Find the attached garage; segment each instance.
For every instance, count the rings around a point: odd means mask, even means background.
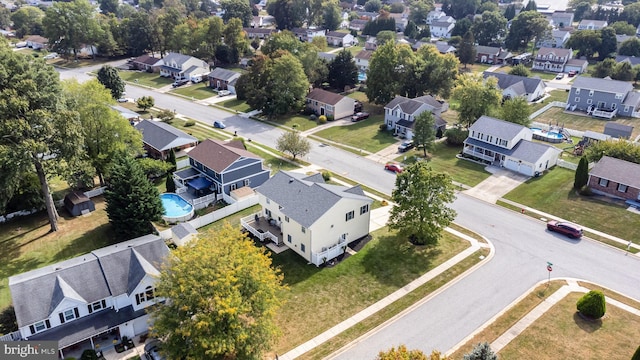
[[[511,158],[507,158],[504,164],[504,167],[508,169],[522,174],[528,176],[533,176],[534,174],[533,166],[529,163],[525,163],[519,160],[515,160]]]
[[[144,315],[133,320],[133,326],[134,334],[137,335],[144,333],[148,331],[149,324],[148,323],[149,319],[149,315]]]

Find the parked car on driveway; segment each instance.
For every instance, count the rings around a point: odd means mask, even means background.
[[[572,238],[577,239],[581,237],[583,233],[582,229],[577,225],[566,222],[561,222],[554,220],[550,220],[547,224],[547,229],[550,231],[556,232],[567,236]]]
[[[578,73],[574,70],[572,70],[568,72],[568,77],[573,77]]]
[[[556,80],[560,80],[564,78],[564,73],[560,73],[558,74],[557,74],[555,78]]]
[[[159,352],[160,348],[162,344],[159,340],[155,339],[151,339],[144,347],[144,351],[146,359],[151,360],[164,360],[164,357],[161,356]]]
[[[123,97],[118,99],[117,98],[117,102],[121,103],[134,102],[134,99],[130,98]]]
[[[180,80],[176,80],[171,86],[175,88],[186,84],[190,81],[187,79],[182,79]]]
[[[369,113],[365,112],[359,112],[353,115],[351,120],[354,122],[355,122],[366,119],[369,117]]]
[[[393,163],[387,163],[384,168],[386,170],[394,172],[398,174],[403,172],[404,169],[399,164]]]
[[[413,141],[405,141],[398,146],[398,151],[402,153],[407,151],[411,149],[415,146]]]
[[[223,122],[219,121],[214,121],[213,125],[215,129],[216,128],[222,129],[226,128],[226,126]]]
[[[218,91],[218,96],[220,96],[221,97],[230,95],[230,91],[228,90],[222,90]]]

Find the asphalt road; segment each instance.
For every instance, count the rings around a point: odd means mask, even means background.
[[[495,245],[495,256],[486,264],[386,327],[349,348],[336,359],[373,359],[382,350],[401,344],[430,353],[432,349],[447,351],[539,281],[547,279],[546,262],[554,263],[553,276],[579,278],[594,282],[640,300],[640,258],[626,255],[622,252],[590,240],[573,241],[546,231],[544,223],[459,193],[452,207],[459,213],[455,221],[487,237]],[[175,110],[183,115],[212,124],[214,120],[223,120],[230,131],[272,147],[282,131],[262,123],[237,116],[213,107],[193,103],[184,99],[134,86],[127,86],[127,96],[135,98],[152,94],[158,107]],[[395,175],[382,169],[382,165],[357,155],[311,140],[312,150],[305,160],[386,193],[390,193],[394,185]],[[81,81],[89,77],[81,70],[61,71],[61,78],[74,77]]]

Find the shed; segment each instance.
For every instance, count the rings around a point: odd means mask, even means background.
[[[254,190],[248,186],[244,186],[244,187],[239,188],[230,192],[230,197],[237,201],[238,201],[248,197],[254,196],[255,194]]]
[[[78,191],[74,191],[66,195],[64,199],[64,203],[65,207],[69,213],[73,216],[79,216],[90,212],[95,211],[95,205],[92,200],[83,193]]]
[[[634,127],[632,126],[611,122],[605,124],[604,130],[604,134],[608,135],[615,138],[629,139],[633,132]]]
[[[199,232],[188,222],[184,222],[174,226],[171,228],[172,238],[173,242],[178,246],[183,246],[194,238]]]

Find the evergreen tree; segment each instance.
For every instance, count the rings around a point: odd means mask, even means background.
[[[631,359],[632,360],[640,360],[640,346],[639,346],[634,353]]]
[[[523,11],[537,11],[537,5],[535,1],[533,0],[529,0],[529,1]]]
[[[343,91],[346,86],[354,87],[357,82],[358,70],[353,59],[351,52],[347,50],[341,50],[329,65],[328,81],[333,88]]]
[[[466,70],[467,64],[471,64],[475,62],[476,56],[476,50],[474,37],[472,31],[467,31],[459,45],[457,54],[460,61],[464,66]]]
[[[472,352],[464,355],[463,360],[498,360],[497,356],[492,350],[487,342],[483,342],[485,343],[480,343],[475,346]]]
[[[132,158],[128,156],[118,156],[114,161],[108,181],[108,186],[105,192],[105,197],[107,204],[106,210],[110,221],[117,235],[127,239],[138,237],[150,233],[152,229],[150,222],[159,220],[164,212],[157,188],[150,183],[138,163]]]
[[[596,290],[591,290],[580,298],[576,303],[577,309],[581,314],[588,317],[592,319],[598,319],[604,316],[606,312],[606,302],[605,297],[602,291]]]
[[[98,81],[106,88],[110,90],[111,94],[114,99],[119,99],[122,95],[124,93],[125,85],[124,81],[120,77],[117,70],[113,67],[109,65],[104,65],[99,69],[97,76]]]
[[[166,183],[166,192],[169,193],[175,193],[176,189],[176,185],[172,175],[172,172],[168,172],[166,178],[165,185]]]
[[[573,188],[579,190],[588,183],[589,172],[588,165],[588,160],[584,155],[580,160],[575,173],[574,183]]]
[[[511,20],[516,16],[516,9],[514,4],[510,4],[505,10],[505,11],[504,15],[506,19],[510,21]]]
[[[177,166],[176,156],[175,153],[174,149],[171,149],[169,153],[169,155],[167,161],[173,165],[171,171],[175,171]]]

